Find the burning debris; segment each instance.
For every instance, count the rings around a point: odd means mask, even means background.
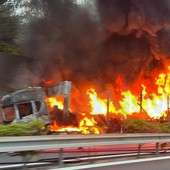
[[[110,86],[107,90],[103,91],[98,91],[94,88],[87,88],[85,94],[88,99],[82,97],[80,100],[83,105],[79,105],[80,108],[78,109],[77,103],[75,103],[74,98],[74,91],[72,91],[70,101],[70,109],[74,112],[75,110],[84,110],[84,112],[80,112],[76,113],[78,120],[78,127],[84,129],[83,133],[92,133],[93,130],[95,133],[99,133],[119,131],[120,132],[122,122],[127,119],[134,118],[141,118],[145,120],[150,121],[158,119],[161,121],[169,121],[169,99],[170,89],[169,85],[170,77],[170,67],[159,72],[153,74],[151,79],[146,80],[141,82],[136,82],[133,87],[124,86],[123,81],[119,76],[117,83],[121,84],[115,89]],[[109,100],[108,104],[108,96],[107,91],[110,90]],[[86,132],[86,127],[91,127],[88,129]],[[125,89],[120,89],[123,87]]]

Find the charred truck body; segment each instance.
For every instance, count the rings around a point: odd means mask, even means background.
[[[71,87],[71,83],[67,81],[65,81],[58,84],[56,84],[46,87],[45,89],[40,87],[31,87],[26,89],[20,90],[10,94],[3,96],[1,100],[1,110],[2,108],[1,115],[1,123],[6,124],[13,122],[28,122],[36,120],[40,120],[41,121],[46,125],[51,124],[52,121],[46,98],[49,97],[53,97],[57,96],[64,95],[64,104],[63,102],[64,108],[62,112],[63,120],[62,124],[67,123],[67,117],[69,112],[68,108],[70,91]]]

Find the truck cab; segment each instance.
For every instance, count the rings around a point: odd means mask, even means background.
[[[24,122],[26,123],[31,121],[38,120],[42,121],[44,125],[50,124],[51,122],[49,111],[47,104],[45,99],[46,97],[44,90],[40,87],[30,87],[26,89],[19,90],[13,93],[11,93],[2,97],[1,102],[1,119],[3,124],[15,123]]]

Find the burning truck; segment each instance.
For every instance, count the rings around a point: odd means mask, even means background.
[[[70,94],[71,88],[71,82],[67,81],[64,81],[57,84],[54,84],[43,87],[31,87],[24,89],[19,90],[4,96],[1,99],[1,114],[0,116],[1,124],[20,123],[28,123],[32,121],[38,120],[43,122],[47,134],[53,133],[57,134],[64,133],[76,133],[90,134],[88,133],[96,134],[104,132],[104,127],[109,127],[108,120],[105,115],[93,115],[86,113],[77,114],[72,112],[69,107]],[[56,101],[56,97],[63,97],[63,102],[59,101]],[[110,123],[114,120],[109,118]],[[113,123],[115,126],[115,121]]]
[[[58,84],[52,84],[39,87],[32,87],[20,90],[10,94],[6,95],[1,98],[1,118],[0,116],[1,123],[6,124],[13,122],[27,122],[35,120],[40,120],[50,127],[50,132],[58,133],[59,132],[79,132],[84,134],[95,133],[121,132],[122,124],[124,120],[135,118],[143,119],[149,121],[169,122],[170,110],[169,105],[170,107],[170,65],[168,67],[154,74],[148,79],[138,82],[138,81],[130,88],[124,85],[124,83],[121,77],[118,78],[114,87],[108,85],[104,90],[99,90],[94,86],[87,86],[82,91],[73,89],[71,93],[71,82],[65,81]],[[58,97],[62,97],[62,103],[56,98]]]

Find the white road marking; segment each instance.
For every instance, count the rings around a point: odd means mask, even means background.
[[[154,161],[161,160],[170,159],[170,156],[163,156],[163,157],[147,158],[138,159],[132,160],[128,160],[116,162],[101,163],[95,164],[83,165],[79,166],[60,168],[58,167],[54,169],[49,169],[52,170],[77,170],[84,169],[95,168],[100,167],[111,166],[118,165],[129,164],[136,163],[145,162]]]

